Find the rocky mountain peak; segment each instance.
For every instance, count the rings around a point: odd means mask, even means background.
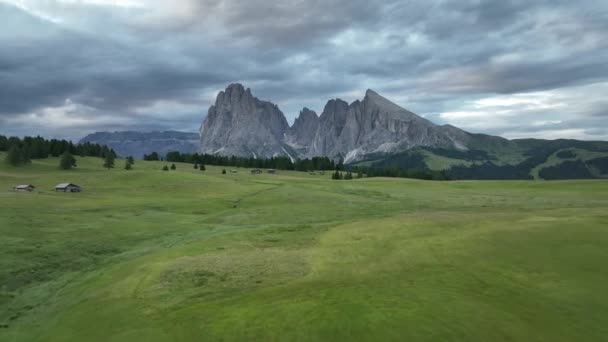
[[[307,149],[315,135],[319,125],[319,118],[315,112],[305,107],[300,112],[298,117],[296,118],[287,138],[287,143],[295,149]]]
[[[275,104],[267,101],[262,101],[253,96],[249,88],[245,89],[241,84],[236,83],[230,85],[223,91],[218,94],[214,106],[211,106],[201,128],[201,150],[204,153],[260,157],[268,158],[287,153],[283,152],[282,140],[289,130],[289,126],[285,117]]]
[[[255,98],[250,91],[239,84],[232,84],[224,91],[219,93],[215,105],[211,107],[201,129],[201,150],[205,153],[260,157],[270,157],[278,155],[287,155],[292,158],[301,157],[325,156],[336,159],[343,158],[350,162],[358,160],[371,153],[389,153],[403,150],[418,146],[422,146],[466,148],[469,134],[459,129],[439,126],[397,105],[371,89],[367,90],[363,99],[355,101],[350,104],[340,99],[333,99],[327,102],[320,116],[308,108],[304,107],[290,128],[283,114],[275,104]]]
[[[381,109],[385,111],[396,112],[406,112],[412,115],[416,115],[403,108],[382,96],[376,92],[370,89],[369,88],[366,92],[363,102],[367,105],[373,104],[377,106]]]

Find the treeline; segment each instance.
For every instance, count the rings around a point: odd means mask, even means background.
[[[75,144],[70,141],[54,139],[45,139],[39,136],[35,137],[26,137],[22,138],[16,137],[7,137],[0,134],[0,151],[4,151],[8,152],[6,160],[13,165],[27,164],[33,159],[42,159],[50,157],[48,156],[58,157],[67,152],[73,155],[84,156],[91,156],[104,158],[109,154],[115,157],[116,155],[113,150],[104,145],[88,143],[80,144]]]
[[[591,179],[596,177],[590,172],[587,166],[583,161],[579,160],[573,161],[566,161],[557,165],[549,167],[544,168],[539,171],[539,176],[546,180],[554,180],[577,179]]]
[[[556,151],[555,147],[547,149],[544,145],[539,148],[531,149],[525,153],[528,158],[517,164],[513,165],[508,164],[504,165],[499,165],[489,161],[479,164],[468,166],[454,166],[446,171],[446,175],[452,179],[468,179],[491,180],[518,180],[533,179],[530,173],[533,168],[546,161],[548,157]]]
[[[401,178],[405,178],[427,180],[451,180],[444,171],[433,171],[428,169],[406,169],[397,167],[383,168],[374,166],[370,167],[363,167],[347,168],[350,172],[354,172],[358,175],[365,175],[365,177],[380,177]]]
[[[284,170],[306,171],[317,170],[334,170],[337,168],[343,171],[344,167],[343,162],[335,163],[327,157],[314,157],[310,159],[305,159],[293,161],[289,158],[284,156],[273,157],[268,159],[258,159],[251,157],[224,156],[207,154],[203,154],[193,153],[195,154],[182,153],[174,151],[166,154],[164,160],[168,162],[177,162],[194,164],[254,168],[262,168]],[[162,160],[156,151],[148,155],[144,155],[144,160]]]

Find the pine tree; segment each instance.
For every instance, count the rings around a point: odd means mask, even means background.
[[[200,170],[203,171],[207,170],[206,169],[204,164],[201,164],[200,166]]]
[[[357,167],[357,178],[363,178],[363,175],[361,167]]]
[[[127,159],[125,162],[125,170],[132,170],[132,165]]]
[[[226,170],[224,169],[222,169],[222,174],[226,174]]]
[[[162,170],[165,171],[169,171],[169,167],[166,165],[164,166],[163,166]]]
[[[128,156],[126,159],[126,160],[130,165],[134,165],[134,158],[132,156]]]
[[[103,166],[109,170],[109,169],[114,167],[114,163],[115,159],[114,153],[108,151],[105,155]]]
[[[172,163],[171,168],[171,170],[176,170],[176,167],[174,163]]]
[[[68,151],[70,150],[66,150],[61,156],[59,165],[60,169],[67,170],[72,169],[70,168],[76,167],[76,160],[73,155]]]
[[[199,169],[199,167],[197,163],[194,164],[194,169]]]
[[[20,165],[23,163],[23,159],[22,152],[20,148],[14,145],[9,148],[6,158],[6,162],[11,165],[16,166]]]
[[[21,150],[21,159],[23,164],[27,164],[31,163],[31,161],[30,148],[26,145],[25,144]]]

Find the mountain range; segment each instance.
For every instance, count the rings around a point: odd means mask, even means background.
[[[113,149],[121,157],[132,156],[136,158],[142,158],[144,154],[148,154],[156,152],[164,156],[167,152],[176,151],[184,153],[193,153],[198,152],[200,145],[198,133],[192,133],[173,131],[153,131],[149,132],[127,131],[120,131],[116,132],[96,132],[88,135],[81,139],[80,143],[90,142],[108,146]]]
[[[455,127],[447,125],[437,125],[391,102],[372,90],[368,90],[363,100],[349,103],[339,99],[333,99],[327,102],[320,116],[308,108],[303,108],[291,127],[277,105],[267,101],[263,101],[253,96],[250,89],[246,89],[240,84],[232,84],[218,94],[215,103],[209,110],[200,130],[201,136],[201,151],[205,153],[269,158],[275,156],[286,155],[292,158],[308,158],[316,156],[325,156],[335,159],[343,159],[347,163],[361,160],[372,153],[392,153],[420,146],[440,147],[463,150],[467,150],[472,139],[472,135]]]
[[[356,166],[414,168],[428,170],[444,170],[451,178],[462,179],[592,178],[608,177],[608,142],[595,141],[523,139],[511,140],[496,136],[470,133],[450,125],[438,125],[399,106],[372,90],[367,90],[364,98],[350,103],[337,99],[328,100],[320,116],[305,106],[291,127],[276,104],[253,97],[251,90],[239,84],[231,84],[217,95],[215,102],[209,109],[200,129],[200,149],[202,153],[264,158],[287,156],[292,159],[324,156]]]
[[[218,94],[202,123],[198,133],[170,132],[99,132],[88,135],[80,141],[110,145],[119,155],[140,157],[147,153],[156,152],[163,155],[171,151],[186,153],[202,153],[255,158],[288,157],[292,160],[325,156],[352,166],[417,169],[431,171],[444,171],[451,179],[531,179],[608,178],[608,142],[598,141],[523,139],[510,140],[496,136],[471,133],[450,125],[438,125],[394,103],[372,90],[367,90],[363,99],[348,103],[340,99],[329,99],[320,115],[304,106],[291,127],[278,106],[274,103],[256,98],[249,89],[239,84],[232,84]]]

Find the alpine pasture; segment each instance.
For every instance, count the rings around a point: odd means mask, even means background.
[[[28,166],[14,167],[0,163],[0,341],[382,341],[602,341],[608,334],[608,181],[454,181],[440,182],[379,178],[333,181],[328,171],[324,176],[295,172],[253,175],[246,169],[222,175],[222,167],[207,166],[204,173],[187,164],[176,164],[177,170],[161,171],[167,163],[136,161],[132,171],[123,170],[124,160],[117,160],[115,169],[103,169],[101,158],[77,158],[77,168],[67,171],[58,170],[58,158],[35,160]],[[83,193],[58,193],[52,187],[66,181],[82,186]],[[28,194],[11,191],[16,184],[34,184],[37,190]]]

